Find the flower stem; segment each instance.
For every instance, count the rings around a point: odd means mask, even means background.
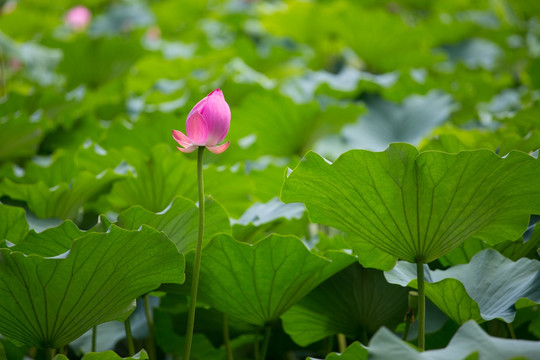
[[[129,316],[124,322],[126,337],[128,348],[129,356],[131,356],[135,355],[134,341],[133,340],[131,329],[130,321]]]
[[[156,355],[155,341],[154,343],[155,336],[154,325],[153,320],[151,316],[150,309],[149,296],[147,293],[144,297],[144,302],[145,314],[147,319],[147,323],[149,334],[147,346],[148,346],[149,355],[149,359],[152,360],[156,360],[157,356]]]
[[[266,360],[266,356],[270,339],[271,331],[271,326],[269,325],[267,325],[265,329],[265,332],[262,346],[261,350],[260,359],[262,360]]]
[[[195,314],[197,294],[200,269],[202,250],[202,245],[204,225],[204,191],[203,170],[202,172],[203,162],[204,146],[198,146],[197,169],[198,186],[199,200],[199,223],[197,243],[194,264],[191,288],[190,306],[188,316],[188,324],[186,334],[186,339],[184,355],[184,360],[189,360],[190,358],[191,347],[193,335]]]
[[[227,360],[233,360],[233,355],[231,346],[230,341],[230,337],[228,321],[227,316],[228,315],[224,314],[223,319],[223,331],[225,347],[227,355]]]
[[[424,268],[422,262],[417,262],[417,271],[418,293],[418,346],[422,352],[425,350],[425,314],[426,310],[425,297],[425,289]]]

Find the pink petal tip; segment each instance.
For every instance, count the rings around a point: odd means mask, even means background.
[[[196,145],[192,145],[186,148],[177,147],[178,150],[184,153],[190,153],[196,150],[199,147]]]
[[[207,149],[211,152],[215,154],[219,154],[225,151],[229,147],[230,143],[230,141],[227,141],[227,142],[221,145],[215,146],[206,146]]]
[[[188,137],[181,132],[176,130],[172,130],[172,133],[173,137],[175,140],[181,147],[186,148],[192,145],[191,142]]]

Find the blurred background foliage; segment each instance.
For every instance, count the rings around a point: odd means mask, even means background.
[[[308,221],[302,208],[286,208],[278,201],[284,172],[311,149],[331,160],[352,148],[382,151],[392,142],[408,142],[424,150],[457,151],[486,148],[503,155],[515,149],[533,154],[540,146],[540,2],[529,0],[227,0],[162,0],[88,1],[0,0],[0,201],[25,208],[29,228],[43,230],[70,218],[81,230],[95,227],[100,214],[113,221],[130,206],[139,205],[141,211],[160,212],[180,196],[196,202],[195,156],[177,153],[170,129],[184,130],[186,114],[197,101],[218,86],[222,89],[232,110],[229,150],[219,156],[207,154],[206,192],[218,201],[215,214],[232,217],[232,233],[238,240],[253,242],[272,232],[302,235]],[[64,20],[69,9],[80,4],[88,7],[93,17],[86,27],[72,28]],[[172,316],[183,318],[183,311],[166,307],[166,300],[155,316],[166,329]],[[318,231],[319,249],[343,247],[340,240]],[[294,346],[285,333],[275,353]],[[540,321],[535,321],[525,337],[539,336]],[[233,334],[241,334],[246,324],[231,325]],[[254,339],[238,338],[238,349]],[[220,341],[207,329],[206,335],[216,344]],[[212,318],[212,308],[200,317]],[[6,344],[12,355],[18,351]],[[206,337],[198,345],[205,349]]]

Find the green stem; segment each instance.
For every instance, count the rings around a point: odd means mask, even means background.
[[[260,356],[259,341],[260,330],[257,326],[255,333],[254,352],[254,356],[255,360],[260,360]]]
[[[149,359],[151,360],[155,360],[157,358],[156,355],[156,351],[154,339],[155,339],[155,333],[153,320],[151,316],[150,309],[149,296],[147,293],[144,297],[144,304],[145,312],[149,334],[147,346],[148,346],[149,355]]]
[[[48,360],[52,360],[54,358],[56,351],[54,348],[46,348],[44,349],[45,353],[45,359]]]
[[[194,264],[191,289],[190,306],[188,316],[188,324],[186,334],[186,339],[184,356],[184,360],[189,360],[190,358],[191,347],[193,335],[195,314],[197,295],[199,277],[202,251],[202,245],[204,225],[204,191],[203,170],[202,172],[203,162],[204,146],[198,146],[197,170],[199,201],[199,223],[197,243]]]
[[[425,316],[426,308],[425,297],[424,270],[422,262],[417,262],[417,271],[418,293],[418,346],[422,352],[425,350]]]
[[[332,336],[328,336],[330,337],[326,337],[323,342],[323,352],[324,356],[326,356],[330,353],[331,353],[333,348],[334,342],[334,337]]]
[[[338,333],[337,336],[338,342],[339,352],[342,353],[346,350],[347,346],[346,338],[344,334],[340,333]]]
[[[368,346],[369,340],[367,329],[366,327],[363,327],[362,336],[362,343],[367,346]]]
[[[515,332],[511,323],[507,323],[508,333],[509,331],[510,336],[512,339],[516,339],[516,337]]]
[[[130,321],[129,316],[124,322],[126,337],[128,348],[129,356],[131,356],[135,355],[134,341],[133,340],[131,329]]]
[[[262,348],[261,349],[260,359],[262,360],[266,360],[266,356],[270,339],[271,331],[271,326],[269,325],[267,325],[265,329],[265,331]]]
[[[410,323],[411,325],[409,318],[406,318],[405,323],[405,328],[403,334],[402,340],[405,341],[407,340],[408,334],[410,327]]]
[[[94,326],[92,330],[92,337],[91,348],[91,352],[96,352],[97,336],[97,326]]]
[[[6,81],[5,70],[4,57],[2,52],[0,50],[0,97],[3,97],[5,94],[6,96]]]
[[[223,331],[225,347],[227,355],[227,360],[233,360],[233,354],[230,342],[230,336],[228,323],[228,319],[226,314],[224,314],[223,319]]]

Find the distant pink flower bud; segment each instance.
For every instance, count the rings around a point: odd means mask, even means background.
[[[19,71],[22,67],[23,64],[22,63],[20,60],[13,58],[11,59],[10,59],[8,63],[9,65],[9,69],[10,69],[15,72]]]
[[[68,27],[77,30],[82,30],[87,27],[90,22],[92,16],[90,10],[84,6],[80,5],[71,8],[65,16],[65,22]]]
[[[229,131],[231,116],[230,109],[220,89],[216,89],[196,104],[188,115],[186,123],[186,132],[187,136],[181,132],[176,130],[172,131],[173,137],[179,145],[178,150],[187,153],[192,152],[200,146],[204,146],[210,151],[217,154],[224,152],[229,147],[229,141],[221,145],[216,145],[223,140]]]
[[[3,15],[7,15],[11,13],[15,10],[17,6],[17,2],[15,1],[8,1],[4,3],[3,6],[0,6],[0,13]]]
[[[159,40],[161,37],[161,29],[157,26],[153,26],[149,28],[148,29],[145,35],[148,40],[152,41]]]

